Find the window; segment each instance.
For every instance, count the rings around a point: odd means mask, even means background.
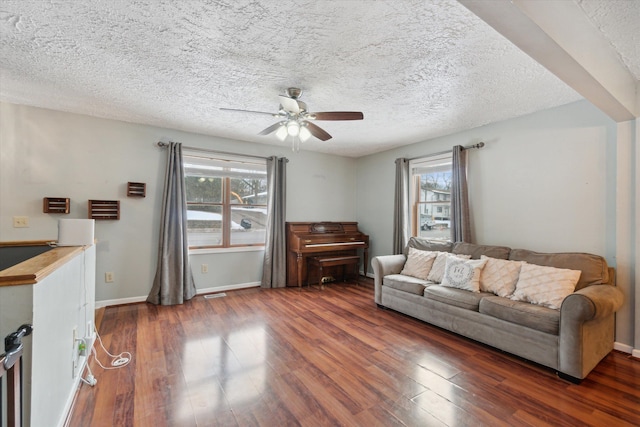
[[[205,153],[185,152],[183,158],[187,199],[187,223],[188,239],[190,248],[222,248],[264,245],[267,215],[267,192],[266,161],[257,160],[252,158],[207,156]]]
[[[447,241],[451,240],[450,231],[450,220],[452,172],[452,153],[445,154],[417,159],[410,162],[411,180],[411,208],[412,235]]]

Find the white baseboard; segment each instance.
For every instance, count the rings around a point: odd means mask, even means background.
[[[200,295],[204,294],[249,288],[261,286],[259,281],[239,284],[204,288],[196,289],[196,295]],[[96,309],[115,305],[132,304],[146,301],[147,296],[140,296],[134,297],[116,299],[96,301],[95,306]]]
[[[197,295],[233,290],[245,289],[255,287],[260,287],[261,283],[259,282],[251,282],[249,283],[245,283],[241,284],[231,285],[216,287],[197,289]]]
[[[62,415],[58,421],[57,426],[60,427],[64,427],[66,424],[68,419],[71,415],[71,411],[73,408],[74,401],[77,393],[80,386],[80,382],[85,369],[88,358],[84,356],[80,363],[78,374],[75,378],[72,388],[64,406],[62,413]]]
[[[635,357],[640,357],[640,350],[635,349],[631,346],[626,344],[623,344],[618,342],[614,342],[614,347],[613,345],[614,350],[615,350],[630,354]]]
[[[115,305],[130,304],[134,303],[143,302],[147,300],[147,296],[141,296],[137,297],[133,297],[116,299],[96,301],[95,306],[96,309]]]

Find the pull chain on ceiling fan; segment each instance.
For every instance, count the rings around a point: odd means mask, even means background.
[[[220,110],[229,111],[236,111],[263,114],[268,114],[274,117],[282,118],[282,120],[268,127],[259,133],[259,135],[268,135],[275,132],[277,137],[283,141],[288,137],[292,137],[292,151],[298,151],[301,143],[313,136],[325,142],[333,137],[330,134],[312,122],[314,120],[334,121],[353,120],[363,120],[363,112],[336,111],[330,112],[309,112],[306,103],[299,100],[302,92],[300,88],[288,88],[285,95],[279,95],[280,104],[278,113],[271,113],[259,111],[225,108],[220,108]]]

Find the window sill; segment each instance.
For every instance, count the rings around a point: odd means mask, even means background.
[[[248,247],[240,247],[218,248],[207,248],[189,249],[189,255],[207,254],[224,253],[236,253],[245,252],[264,251],[266,247],[262,246],[250,246]]]

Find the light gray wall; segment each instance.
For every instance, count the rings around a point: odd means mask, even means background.
[[[580,251],[603,255],[611,266],[616,267],[616,232],[632,234],[635,230],[633,222],[622,224],[616,222],[616,207],[622,199],[630,199],[630,194],[617,194],[616,181],[624,178],[619,176],[616,157],[617,124],[587,102],[583,101],[415,144],[358,159],[357,167],[358,209],[357,218],[365,232],[372,235],[371,256],[390,254],[392,250],[394,182],[394,159],[401,157],[417,157],[449,149],[455,145],[470,145],[484,140],[486,147],[469,151],[468,178],[474,242],[484,244],[502,245],[545,252]],[[623,322],[618,324],[617,337],[621,343],[632,345],[634,326],[633,304],[635,281],[625,279],[624,283],[617,282],[628,299],[619,317]],[[634,184],[628,183],[623,187],[635,189]]]
[[[262,156],[288,157],[287,220],[294,221],[331,220],[340,221],[355,221],[355,159],[308,152],[292,153],[289,147],[257,144],[210,137],[185,132],[5,103],[0,103],[0,154],[0,241],[56,239],[58,218],[86,218],[88,199],[121,200],[121,219],[117,221],[96,221],[97,255],[96,301],[110,301],[147,296],[155,273],[162,185],[166,161],[166,151],[157,147],[155,142],[173,140],[189,146]],[[198,288],[206,288],[253,284],[261,279],[262,251],[255,252],[192,255],[191,259]],[[70,197],[72,212],[68,215],[43,214],[42,197]],[[129,181],[147,183],[147,194],[145,198],[126,197],[126,186]],[[12,228],[12,216],[29,216],[30,228]],[[105,283],[103,274],[108,271],[116,275],[113,283]],[[200,273],[201,263],[209,263],[209,274]]]

